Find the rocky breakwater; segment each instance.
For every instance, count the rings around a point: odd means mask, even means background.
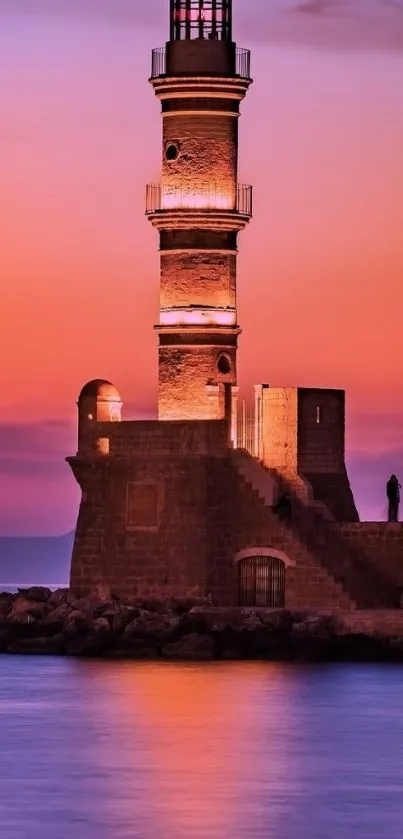
[[[14,594],[0,593],[0,652],[11,654],[47,654],[112,658],[207,660],[255,659],[289,661],[403,661],[403,611],[385,612],[354,612],[335,615],[305,611],[274,610],[259,608],[218,608],[205,601],[172,599],[164,600],[135,598],[123,601],[100,589],[85,598],[78,598],[68,590],[52,591],[36,586]]]

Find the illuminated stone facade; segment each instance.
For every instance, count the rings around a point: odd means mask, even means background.
[[[162,168],[160,184],[147,186],[147,213],[159,236],[161,264],[160,275],[158,420],[123,422],[121,395],[111,383],[97,378],[83,387],[78,400],[78,443],[76,455],[67,459],[82,492],[71,566],[71,588],[81,596],[101,583],[123,597],[206,597],[219,604],[341,610],[396,606],[400,602],[402,525],[360,524],[345,465],[345,412],[344,391],[256,386],[252,422],[237,435],[236,405],[238,321],[236,295],[237,239],[252,214],[251,188],[239,186],[237,172],[239,107],[250,85],[249,54],[232,43],[232,0],[171,0],[171,38],[164,49],[153,51],[151,82],[163,110]],[[277,505],[287,492],[291,506],[285,508]]]

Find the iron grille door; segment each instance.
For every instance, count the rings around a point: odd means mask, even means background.
[[[238,566],[239,596],[239,606],[259,606],[273,608],[283,608],[285,603],[285,567],[282,561],[274,557],[252,556],[240,561]]]

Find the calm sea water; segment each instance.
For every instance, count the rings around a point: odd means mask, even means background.
[[[170,664],[103,662],[2,656],[0,660],[0,834],[8,839],[309,839],[401,839],[403,828],[403,667],[388,666],[303,666],[257,663]]]

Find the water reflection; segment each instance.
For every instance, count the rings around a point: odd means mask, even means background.
[[[10,658],[0,659],[1,835],[8,839],[190,839],[350,839],[400,839],[403,814],[403,726],[401,708],[403,669],[396,667],[297,667],[277,664],[239,663],[197,665],[95,662]]]
[[[147,766],[152,767],[154,836],[164,832],[177,838],[213,836],[220,839],[237,835],[239,820],[239,796],[247,800],[259,767],[256,758],[256,745],[262,742],[262,731],[259,707],[254,707],[254,697],[261,689],[272,693],[272,701],[267,703],[265,728],[274,749],[278,730],[287,728],[288,697],[279,703],[276,697],[281,696],[282,672],[280,666],[251,665],[243,666],[243,677],[238,665],[213,665],[208,667],[175,665],[144,669],[134,672],[132,668],[124,672],[125,694],[130,704],[133,695],[140,699],[141,725],[147,733]],[[287,757],[280,754],[273,763],[266,753],[265,760],[272,781],[278,783],[286,771]]]

